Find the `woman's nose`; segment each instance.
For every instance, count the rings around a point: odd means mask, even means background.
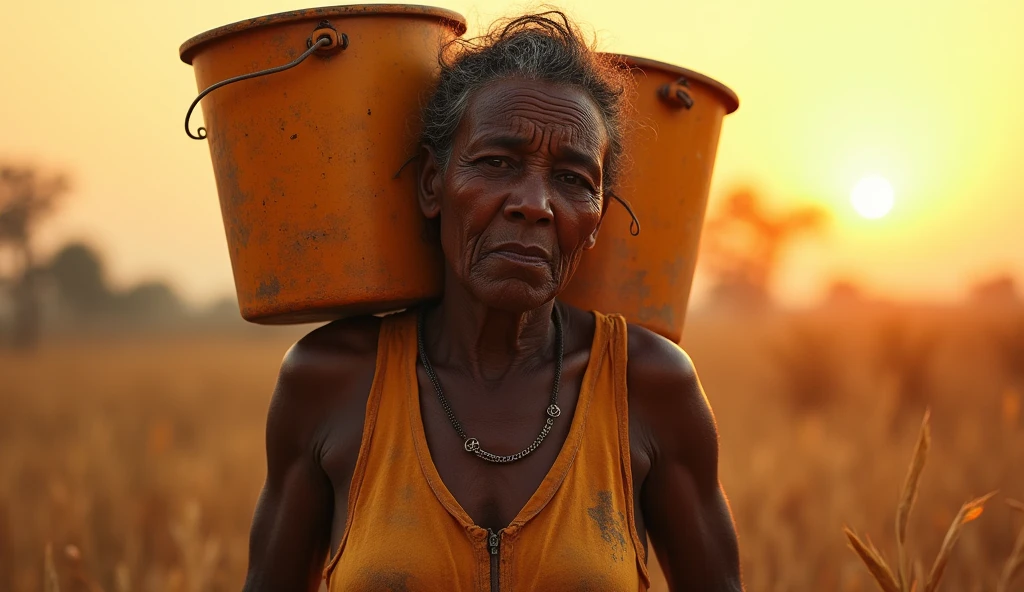
[[[537,175],[524,180],[511,189],[506,200],[504,210],[505,215],[513,220],[520,220],[535,224],[546,224],[551,222],[553,218],[553,212],[551,208],[551,189],[546,180]]]

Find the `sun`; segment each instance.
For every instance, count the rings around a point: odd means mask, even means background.
[[[879,219],[888,214],[894,205],[894,192],[892,186],[885,178],[875,175],[869,175],[859,180],[852,190],[850,198],[853,208],[863,217],[869,219]]]

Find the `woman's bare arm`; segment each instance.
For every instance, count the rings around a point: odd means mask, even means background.
[[[650,468],[641,490],[641,503],[646,527],[671,591],[742,592],[736,533],[726,498],[718,480],[718,436],[712,412],[688,356],[674,344],[644,330],[631,331],[629,358],[630,412],[638,414],[650,460]]]
[[[266,433],[267,477],[256,507],[250,534],[249,565],[244,591],[249,592],[284,590],[317,590],[330,542],[333,489],[318,461],[317,443],[318,421],[311,409],[316,385],[309,384],[310,373],[308,356],[300,342],[286,355],[269,408]]]
[[[269,409],[266,436],[267,458],[267,478],[256,507],[250,535],[249,567],[244,590],[248,592],[318,589],[324,564],[332,544],[332,535],[339,536],[347,517],[345,503],[353,469],[357,460],[367,396],[373,379],[380,320],[373,317],[360,317],[335,322],[315,330],[295,344],[285,356]]]

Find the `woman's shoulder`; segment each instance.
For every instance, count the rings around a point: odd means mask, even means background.
[[[273,397],[272,408],[287,409],[299,416],[323,419],[329,418],[337,411],[345,411],[365,404],[374,372],[378,337],[382,320],[371,315],[334,321],[315,329],[294,343],[284,355]]]
[[[694,364],[686,352],[677,344],[639,325],[628,324],[628,343],[627,383],[631,421],[639,421],[655,448],[661,448],[665,442],[682,438],[695,443],[708,444],[717,441],[717,432],[710,406],[698,379]],[[703,449],[704,445],[694,447],[694,450]]]
[[[695,368],[689,356],[680,346],[666,338],[640,325],[627,323],[628,376],[647,384],[665,386],[684,386],[696,380]]]
[[[377,342],[382,319],[378,317],[369,315],[336,320],[321,326],[309,332],[293,344],[286,353],[282,365],[282,371],[302,375],[334,374],[351,370],[351,363],[363,362],[367,356],[372,357],[376,354]]]
[[[315,461],[330,478],[330,483],[347,482],[356,463],[362,431],[362,420],[373,378],[377,336],[381,321],[373,317],[361,317],[333,322],[313,330],[290,347],[284,357],[268,410],[266,436],[268,466],[281,470],[296,463]]]

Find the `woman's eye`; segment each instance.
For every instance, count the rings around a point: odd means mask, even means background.
[[[562,182],[573,185],[584,187],[588,189],[590,188],[589,182],[582,176],[574,173],[565,173],[560,176]]]

